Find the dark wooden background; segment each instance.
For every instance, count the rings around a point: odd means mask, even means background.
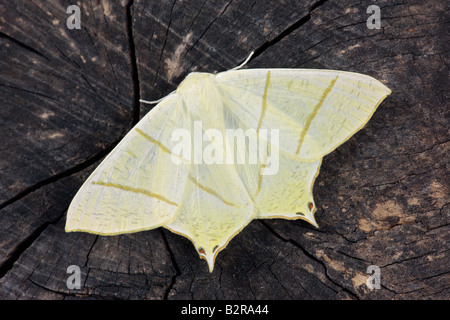
[[[92,298],[159,299],[450,299],[449,118],[449,8],[445,1],[390,0],[380,1],[292,0],[264,1],[186,0],[144,1],[18,1],[0,0],[0,299],[57,299]],[[164,229],[110,237],[64,232],[65,216],[70,201],[89,173],[151,107],[137,103],[140,98],[154,100],[169,94],[190,71],[223,71],[240,64],[253,49],[257,54],[246,67],[336,69],[362,73],[375,77],[392,89],[392,94],[383,102],[366,127],[325,159],[314,188],[319,230],[301,221],[273,220],[252,221],[219,255],[212,275],[189,241]],[[66,28],[67,6],[79,3],[81,10],[81,30]],[[81,269],[81,290],[69,290],[66,286],[68,265],[78,265]],[[367,7],[373,3],[381,7],[381,29],[367,29]],[[369,290],[366,284],[369,265],[378,265],[381,271],[381,290]]]

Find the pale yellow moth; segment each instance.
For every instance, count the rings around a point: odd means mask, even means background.
[[[303,219],[317,227],[314,215],[316,208],[312,194],[312,188],[323,157],[339,146],[365,125],[381,102],[391,92],[387,87],[375,79],[365,75],[343,71],[292,69],[242,69],[237,68],[216,74],[192,72],[183,80],[176,90],[161,100],[123,139],[86,180],[72,201],[67,214],[66,232],[81,231],[104,235],[128,233],[164,227],[191,240],[200,256],[207,261],[211,273],[218,252],[253,219],[268,218]]]

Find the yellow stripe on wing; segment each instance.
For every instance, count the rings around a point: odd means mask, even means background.
[[[97,185],[101,185],[101,186],[117,188],[126,191],[128,191],[145,195],[154,198],[158,199],[167,203],[174,206],[178,206],[178,204],[169,200],[166,198],[158,194],[153,193],[145,189],[139,188],[135,188],[128,186],[113,183],[100,181],[93,181],[92,184]]]
[[[169,148],[168,148],[160,142],[148,135],[141,130],[137,128],[135,128],[136,131],[144,137],[149,140],[153,143],[157,145],[164,151],[170,154],[172,154],[172,153]]]
[[[300,152],[301,147],[303,143],[307,132],[313,120],[322,106],[327,96],[332,89],[336,82],[338,78],[337,76],[335,79],[333,79],[328,87],[324,92],[320,100],[316,106],[314,107],[313,111],[310,115],[307,120],[304,128],[300,136],[299,141],[296,152],[297,156]]]
[[[138,128],[135,128],[136,131],[145,138],[162,149],[163,151],[180,159],[186,164],[188,164],[191,162],[181,156],[174,153],[166,146],[157,140],[153,138]]]
[[[236,205],[232,203],[229,202],[223,198],[217,193],[213,190],[199,183],[195,178],[190,175],[189,178],[195,185],[204,191],[216,197],[220,200],[227,205],[231,206],[236,207]]]
[[[266,79],[264,92],[263,95],[262,105],[260,118],[258,123],[257,132],[258,137],[259,135],[259,131],[261,128],[266,111],[267,107],[267,97],[268,89],[270,85],[270,71],[268,71]]]

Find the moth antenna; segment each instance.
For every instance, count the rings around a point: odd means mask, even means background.
[[[164,99],[166,98],[164,97],[162,98],[157,100],[151,101],[140,99],[139,102],[146,104],[158,104],[160,102]]]
[[[166,98],[174,92],[172,92],[167,95],[157,100],[149,101],[148,100],[140,99],[139,102],[146,104],[157,104]]]
[[[244,62],[239,65],[238,66],[231,69],[229,70],[237,70],[241,68],[246,65],[254,54],[256,52],[252,51],[249,55]]]

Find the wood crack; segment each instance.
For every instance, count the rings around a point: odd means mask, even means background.
[[[34,241],[46,230],[48,226],[57,224],[64,215],[67,210],[66,207],[57,218],[51,221],[47,221],[40,225],[35,229],[31,233],[15,246],[15,247],[7,256],[4,260],[2,264],[0,264],[0,279],[8,273],[8,271],[12,269],[14,264],[29,247],[33,245]]]
[[[6,39],[23,48],[29,51],[42,57],[48,61],[50,61],[50,59],[40,52],[32,47],[14,38],[2,32],[0,32],[0,38],[2,38]]]
[[[276,237],[284,242],[287,242],[292,244],[303,252],[304,255],[321,265],[324,269],[324,274],[327,279],[334,285],[340,288],[344,292],[354,299],[359,301],[359,297],[353,292],[336,281],[332,279],[329,274],[328,269],[326,263],[319,259],[309,252],[302,246],[296,241],[292,239],[287,239],[280,235],[265,222],[262,220],[257,220],[260,222]],[[336,291],[328,286],[331,290]]]
[[[320,0],[312,5],[309,10],[308,14],[303,17],[295,22],[277,36],[271,40],[264,43],[255,50],[254,49],[254,54],[251,60],[255,59],[256,57],[260,55],[269,48],[278,43],[286,37],[288,36],[308,22],[311,18],[312,12],[329,0]]]
[[[14,196],[0,204],[0,210],[22,199],[26,196],[35,191],[50,184],[54,183],[62,179],[73,175],[89,167],[97,162],[101,159],[105,157],[118,143],[121,139],[121,137],[109,146],[99,152],[92,157],[81,163],[72,167],[61,172],[44,179],[26,188]]]
[[[161,234],[166,248],[169,254],[172,263],[176,271],[174,275],[172,276],[171,281],[169,285],[163,295],[163,300],[168,300],[169,296],[169,295],[175,284],[178,276],[182,274],[179,267],[176,261],[175,256],[169,245],[168,241],[164,232],[160,227],[159,229]]]
[[[158,78],[160,69],[161,67],[162,59],[165,49],[167,42],[168,37],[172,22],[172,16],[176,1],[177,0],[174,0],[171,7],[170,11],[169,22],[167,26],[163,44],[160,54],[159,59],[159,61],[157,65],[157,68],[155,76],[155,83]]]
[[[134,4],[134,0],[130,0],[126,6],[126,24],[128,41],[130,52],[129,56],[131,65],[131,75],[133,95],[133,118],[132,125],[137,124],[140,119],[140,86],[138,69],[135,45],[133,33],[132,10]]]

